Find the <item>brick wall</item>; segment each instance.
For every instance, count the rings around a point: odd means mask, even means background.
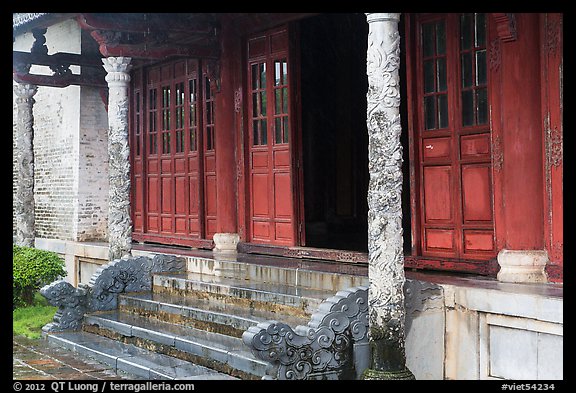
[[[98,88],[83,87],[81,92],[80,123],[78,194],[76,228],[76,236],[78,241],[105,240],[107,236],[108,192],[108,163],[107,140],[107,115]]]
[[[34,126],[36,237],[41,238],[82,241],[91,240],[106,240],[107,195],[108,191],[107,178],[107,115],[98,90],[94,88],[74,86],[63,88],[54,88],[40,86],[35,96],[34,115]],[[80,53],[83,49],[82,40],[86,38],[74,20],[69,20],[50,27],[45,35],[49,55],[57,52]],[[30,33],[17,36],[13,46],[15,50],[29,51],[34,40]],[[13,162],[13,193],[15,194],[17,175],[16,161],[14,157]],[[47,67],[34,66],[31,72],[52,74]],[[74,73],[79,72],[78,67],[71,67]],[[14,114],[16,116],[16,108],[14,100]],[[14,119],[14,134],[16,122]]]

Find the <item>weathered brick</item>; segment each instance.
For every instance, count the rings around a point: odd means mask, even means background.
[[[107,152],[107,116],[98,88],[71,86],[64,88],[53,88],[40,86],[35,96],[34,115],[34,128],[36,237],[78,241],[95,240],[106,240],[107,230],[108,157]],[[83,43],[82,40],[92,40],[90,36],[83,33],[73,19],[50,27],[45,35],[49,54],[58,52],[79,53],[86,48],[94,51],[94,42]],[[31,33],[17,36],[13,46],[15,50],[29,51],[34,40]],[[15,194],[18,175],[15,154],[13,160],[13,196]],[[45,67],[32,66],[33,73],[52,73]],[[16,130],[16,116],[13,118],[13,136]],[[16,106],[13,100],[13,113],[16,114]]]

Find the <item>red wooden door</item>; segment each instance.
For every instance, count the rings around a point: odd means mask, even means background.
[[[133,165],[133,202],[134,240],[153,241],[162,243],[200,246],[208,242],[199,242],[200,239],[211,239],[215,225],[215,178],[214,165],[215,155],[213,143],[213,104],[209,89],[204,89],[205,78],[198,60],[179,60],[139,70],[132,82],[132,115],[131,128],[132,142],[135,148],[131,149]],[[211,143],[204,143],[209,132]]]
[[[416,25],[416,87],[418,108],[415,137],[419,154],[419,194],[421,254],[425,256],[471,259],[492,259],[495,255],[491,149],[491,135],[488,106],[487,21],[485,14],[433,14],[418,17]]]
[[[281,245],[297,245],[297,222],[294,206],[294,185],[293,167],[294,139],[291,115],[292,111],[289,69],[288,29],[284,27],[251,37],[248,41],[248,126],[249,132],[247,144],[249,169],[249,238],[251,242]]]

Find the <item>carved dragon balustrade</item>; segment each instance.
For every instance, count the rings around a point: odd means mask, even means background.
[[[180,257],[158,254],[151,258],[143,256],[135,257],[128,257],[112,261],[98,269],[91,278],[88,284],[81,284],[76,288],[64,280],[59,280],[43,287],[39,292],[54,306],[59,307],[52,322],[43,327],[44,332],[54,332],[68,330],[80,330],[84,315],[89,312],[111,310],[118,308],[118,294],[126,292],[135,292],[150,291],[152,287],[152,273],[185,270],[185,259]]]

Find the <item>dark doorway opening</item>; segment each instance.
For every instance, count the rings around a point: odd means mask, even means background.
[[[366,94],[368,87],[366,72],[366,61],[368,26],[365,14],[325,14],[300,21],[301,91],[301,112],[304,188],[305,246],[367,252],[367,215],[368,211],[367,198],[369,180],[368,163],[368,133],[366,123]],[[405,60],[405,44],[402,38],[400,71],[401,93],[401,106],[403,158],[403,225],[405,254],[412,253],[410,204],[408,137]],[[404,32],[404,21],[400,20],[399,31]]]
[[[368,170],[368,137],[366,123],[366,93],[368,85],[366,74],[366,57],[368,28],[364,14],[327,14],[300,21],[301,74],[301,111],[304,187],[305,246],[367,252],[367,193],[369,177]]]

